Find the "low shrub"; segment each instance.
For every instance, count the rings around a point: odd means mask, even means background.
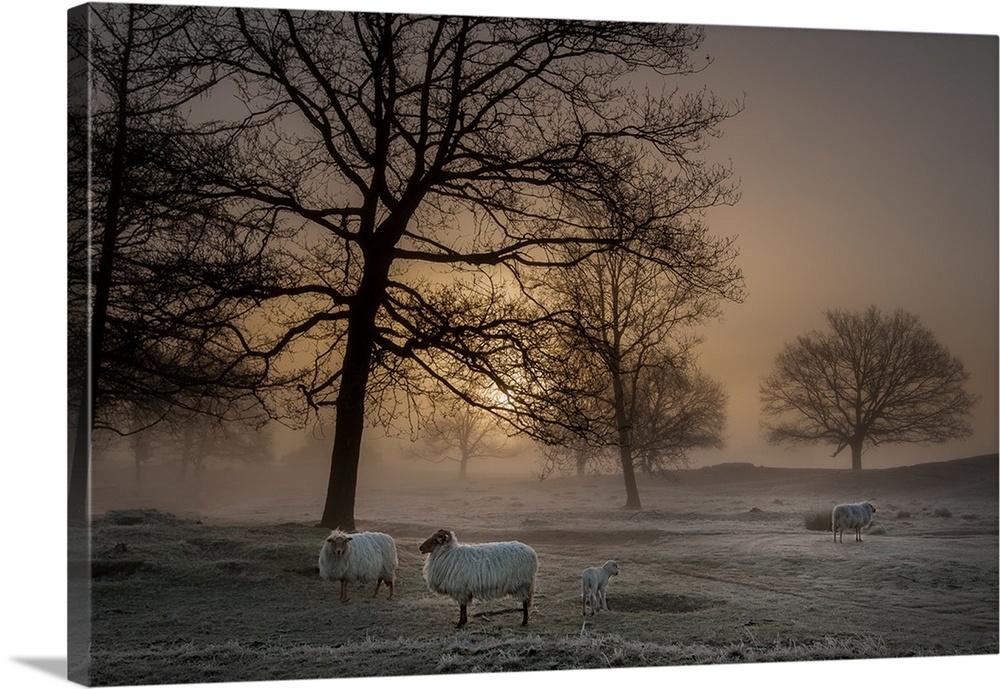
[[[805,515],[804,520],[805,529],[812,531],[826,531],[828,532],[832,530],[831,511],[814,511]]]

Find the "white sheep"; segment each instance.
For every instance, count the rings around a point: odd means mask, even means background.
[[[589,567],[583,571],[581,589],[582,587],[582,614],[586,616],[588,603],[593,616],[597,610],[607,611],[606,594],[610,577],[619,574],[619,563],[614,560],[607,560],[602,567]]]
[[[855,531],[855,541],[862,542],[861,530],[870,524],[876,509],[870,502],[865,501],[860,503],[840,504],[834,507],[832,513],[831,522],[835,544],[837,540],[837,532],[840,531],[840,542],[842,543],[844,528]]]
[[[460,544],[452,530],[440,529],[419,547],[420,552],[427,555],[423,570],[425,580],[432,591],[452,597],[460,605],[460,618],[456,627],[461,627],[467,623],[467,606],[474,599],[485,600],[498,598],[509,595],[521,601],[523,613],[522,626],[528,625],[529,609],[532,605],[538,562],[536,552],[526,544],[517,541],[499,542],[470,545]]]
[[[349,534],[338,529],[332,531],[323,544],[319,557],[319,567],[320,575],[324,580],[341,582],[339,600],[348,601],[347,588],[349,581],[369,582],[373,580],[377,581],[373,597],[375,597],[384,581],[389,591],[388,600],[393,597],[395,572],[398,562],[396,546],[392,537],[387,534],[379,532],[365,532]]]

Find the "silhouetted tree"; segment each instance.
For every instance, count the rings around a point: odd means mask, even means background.
[[[466,479],[469,462],[478,459],[511,457],[510,438],[501,426],[499,419],[488,411],[468,404],[460,398],[452,398],[450,403],[437,403],[425,424],[421,441],[414,449],[414,454],[422,460],[434,463],[452,462],[458,464],[458,479]]]
[[[189,38],[198,10],[192,7],[96,4],[72,13],[69,29],[70,70],[69,131],[69,363],[71,399],[77,418],[70,418],[76,434],[71,473],[71,518],[84,519],[89,446],[94,428],[128,433],[161,421],[175,409],[227,417],[266,418],[258,403],[262,377],[226,324],[239,307],[231,302],[220,303],[208,287],[208,276],[235,276],[263,269],[260,257],[261,234],[251,243],[237,238],[233,228],[258,220],[233,211],[226,200],[206,195],[189,172],[224,154],[213,138],[219,130],[191,116],[196,103],[223,78],[218,66],[191,51]]]
[[[589,402],[571,411],[589,418],[583,437],[591,444],[610,446],[616,449],[626,488],[626,508],[642,508],[635,476],[637,460],[649,470],[684,463],[687,449],[721,444],[725,397],[720,387],[695,369],[692,354],[699,341],[691,329],[717,315],[719,300],[742,298],[742,277],[734,265],[735,251],[730,240],[709,235],[704,226],[675,211],[670,199],[634,195],[627,205],[596,207],[590,212],[607,218],[603,233],[631,234],[630,227],[661,239],[660,250],[644,255],[632,251],[633,241],[624,241],[615,250],[579,256],[573,266],[548,279],[539,291],[554,313],[561,313],[568,330],[561,341],[564,361],[589,388],[580,392]]]
[[[722,386],[692,365],[683,370],[670,366],[650,367],[639,377],[632,425],[629,435],[634,469],[649,474],[668,472],[688,466],[690,450],[697,448],[722,447],[727,397]],[[574,472],[580,477],[588,471],[602,473],[621,471],[621,452],[619,446],[609,443],[610,432],[600,433],[601,424],[590,423],[579,425],[590,433],[578,435],[566,431],[562,440],[545,448],[539,476],[543,479],[555,471]],[[595,400],[594,407],[608,409],[609,403]]]
[[[961,361],[949,353],[913,315],[899,309],[889,316],[873,306],[862,313],[833,310],[825,313],[830,330],[809,332],[783,348],[776,358],[774,371],[763,379],[761,389],[762,413],[774,420],[763,423],[768,442],[794,444],[834,444],[834,457],[846,448],[851,448],[853,470],[862,470],[861,456],[867,444],[875,446],[885,443],[938,443],[970,435],[967,418],[976,400],[963,389],[968,376]]]
[[[698,154],[733,110],[705,92],[680,95],[672,78],[695,71],[690,57],[703,36],[696,28],[658,24],[221,9],[196,41],[234,73],[242,111],[227,139],[234,153],[225,166],[205,165],[199,172],[204,183],[299,232],[284,248],[285,276],[246,291],[261,307],[264,330],[237,323],[244,347],[272,367],[296,354],[315,363],[298,388],[314,410],[334,409],[335,431],[323,526],[353,528],[360,447],[366,416],[388,415],[428,378],[475,403],[449,376],[457,370],[499,388],[531,418],[560,397],[560,382],[535,375],[548,333],[544,314],[510,298],[526,267],[562,267],[568,260],[561,248],[578,246],[578,257],[615,247],[623,238],[595,235],[574,205],[608,197],[607,187],[646,189],[692,214],[721,201],[728,191],[729,170],[699,161]],[[652,89],[633,86],[628,78],[648,79]]]
[[[688,451],[697,448],[718,448],[724,446],[727,396],[722,385],[708,376],[692,364],[683,368],[677,368],[672,366],[651,368],[641,381],[635,416],[633,451],[639,469],[648,473],[661,472],[688,466]]]

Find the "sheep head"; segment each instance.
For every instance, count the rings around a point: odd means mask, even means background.
[[[352,540],[352,537],[344,532],[339,530],[335,530],[327,537],[326,541],[332,545],[332,551],[334,555],[341,556],[346,553],[348,546],[347,544]]]
[[[439,546],[449,543],[455,538],[451,531],[444,529],[440,529],[420,545],[419,549],[422,554],[427,554],[431,553]]]

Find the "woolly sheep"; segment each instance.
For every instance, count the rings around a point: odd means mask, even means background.
[[[831,520],[835,544],[837,540],[837,532],[840,531],[840,542],[842,543],[844,529],[854,530],[855,534],[855,541],[862,542],[861,529],[867,527],[871,522],[876,509],[870,502],[865,501],[860,503],[840,504],[833,508]]]
[[[597,610],[607,611],[606,593],[610,577],[619,574],[619,563],[614,560],[607,560],[602,567],[589,567],[583,571],[582,580],[582,614],[586,616],[588,603],[593,616]]]
[[[460,544],[452,530],[440,529],[420,546],[419,551],[427,556],[423,569],[425,579],[431,591],[452,597],[460,605],[460,618],[456,627],[463,627],[467,622],[467,606],[473,599],[488,600],[509,595],[521,601],[523,613],[522,626],[528,625],[529,608],[532,604],[537,570],[537,554],[530,546],[517,541],[499,542],[469,545]]]
[[[398,564],[396,545],[392,537],[384,533],[376,532],[365,532],[349,534],[336,528],[331,532],[324,543],[319,556],[319,567],[320,575],[324,580],[341,582],[339,600],[348,601],[347,586],[350,581],[369,582],[376,579],[376,587],[372,598],[376,597],[383,581],[389,590],[388,600],[393,598],[395,571]]]

